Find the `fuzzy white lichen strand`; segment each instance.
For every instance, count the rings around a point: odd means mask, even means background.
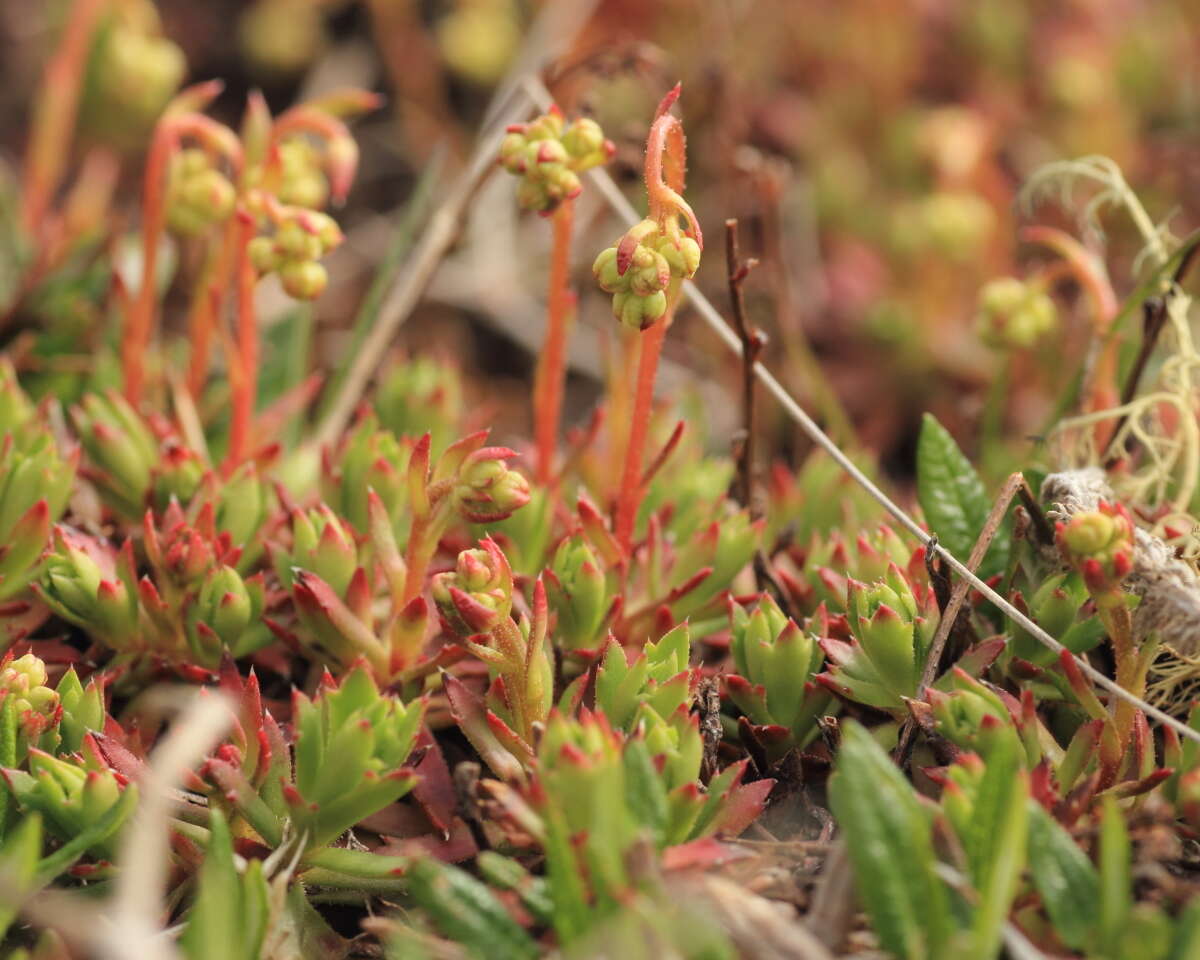
[[[1173,548],[1154,533],[1135,527],[1133,567],[1122,587],[1140,598],[1134,614],[1134,630],[1139,639],[1156,637],[1172,650],[1185,657],[1200,655],[1200,578],[1194,565],[1178,556]],[[1114,500],[1116,495],[1098,466],[1050,474],[1044,480],[1041,491],[1042,502],[1049,504],[1047,515],[1053,521],[1065,521],[1075,513],[1096,510],[1100,500]]]

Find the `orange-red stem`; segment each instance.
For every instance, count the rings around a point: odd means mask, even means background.
[[[567,200],[559,206],[553,217],[553,244],[549,283],[547,332],[535,381],[533,398],[538,477],[541,482],[548,483],[552,477],[564,392],[566,346],[572,299],[568,283],[571,239],[573,222],[573,201]]]
[[[183,136],[193,136],[228,159],[236,178],[241,174],[241,147],[232,132],[209,118],[196,113],[173,113],[170,106],[156,127],[148,153],[143,186],[142,283],[122,336],[122,363],[126,398],[135,409],[140,406],[145,384],[144,357],[149,348],[156,319],[157,295],[157,268],[159,243],[165,229],[167,213],[165,199],[169,163]],[[207,83],[186,91],[179,97],[204,103],[217,90]]]
[[[107,0],[78,0],[71,6],[61,44],[47,66],[35,108],[30,142],[23,174],[23,212],[26,229],[36,232],[44,217],[52,196],[60,181],[66,161],[70,154],[70,141],[74,130],[91,38]]]
[[[670,322],[672,309],[669,303],[666,315],[643,332],[640,339],[640,349],[634,407],[630,425],[629,439],[626,447],[623,473],[616,514],[616,537],[627,557],[631,552],[635,524],[642,497],[642,479],[644,450],[647,439],[657,369],[666,330]]]
[[[254,302],[254,291],[257,275],[246,250],[255,233],[255,224],[252,215],[239,212],[238,217],[238,238],[237,271],[238,303],[236,336],[237,344],[236,358],[237,376],[231,380],[232,408],[229,445],[225,469],[230,472],[246,458],[250,444],[257,389],[258,349],[258,338]]]
[[[229,282],[240,235],[238,219],[231,218],[222,236],[219,249],[210,255],[194,294],[188,321],[188,334],[190,349],[188,388],[193,398],[199,398],[208,374],[214,329],[221,314],[225,291]]]

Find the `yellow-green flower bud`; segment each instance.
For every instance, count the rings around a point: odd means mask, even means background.
[[[313,300],[320,296],[328,283],[328,273],[321,264],[311,260],[289,260],[282,265],[279,271],[280,278],[284,291],[296,299],[305,300]]]
[[[1038,286],[1026,283],[1015,277],[1002,277],[988,282],[981,291],[976,325],[980,338],[990,346],[998,348],[1029,348],[1052,332],[1058,326],[1057,310],[1053,300]]]

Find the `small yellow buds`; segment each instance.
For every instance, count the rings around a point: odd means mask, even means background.
[[[311,300],[319,297],[326,287],[328,278],[325,268],[317,261],[341,242],[343,238],[340,228],[332,218],[320,212],[295,208],[284,208],[273,236],[260,236],[253,239],[248,246],[248,256],[259,274],[278,273],[283,288],[288,295],[300,300]]]
[[[233,211],[236,198],[235,189],[226,176],[215,167],[207,153],[201,149],[191,148],[181,151],[172,158],[167,189],[167,214],[169,227],[177,233],[185,235],[198,235],[214,225],[226,221]]]
[[[1068,522],[1057,524],[1056,538],[1061,553],[1067,564],[1081,573],[1090,592],[1099,604],[1111,601],[1121,603],[1121,584],[1133,568],[1134,535],[1132,521],[1124,505],[1100,501],[1097,510],[1075,513]]]
[[[0,671],[0,697],[11,696],[15,698],[18,717],[24,719],[27,725],[34,722],[28,715],[33,714],[43,717],[50,717],[58,708],[59,696],[48,684],[47,672],[44,663],[30,652],[16,659],[9,658]]]
[[[82,124],[106,142],[123,149],[139,147],[168,102],[178,89],[188,70],[183,50],[161,34],[161,24],[154,4],[148,0],[131,0],[115,6],[112,26],[98,34],[80,109]]]
[[[667,308],[667,291],[672,282],[693,277],[698,268],[701,254],[700,246],[692,237],[681,234],[675,240],[661,229],[655,220],[647,219],[635,226],[616,244],[602,251],[593,264],[593,272],[601,289],[613,294],[613,314],[624,324],[633,329],[645,329],[664,315]]]
[[[562,113],[555,109],[530,123],[511,125],[500,147],[499,162],[508,171],[523,178],[518,188],[518,202],[523,208],[549,214],[561,203],[578,195],[582,188],[578,174],[608,161],[615,151],[612,143],[604,138],[603,132],[595,121],[585,118],[578,119],[565,129]]]
[[[280,177],[276,195],[281,203],[313,210],[318,210],[324,207],[329,197],[329,182],[322,168],[322,158],[318,150],[303,137],[292,137],[284,140],[279,146]]]
[[[1055,330],[1058,321],[1057,312],[1054,302],[1039,285],[1025,282],[1015,277],[1004,277],[991,280],[981,290],[976,325],[979,336],[987,344],[998,349],[1030,348]]]

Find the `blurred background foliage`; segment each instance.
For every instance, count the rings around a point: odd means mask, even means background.
[[[765,359],[838,439],[875,456],[898,484],[910,482],[921,414],[931,410],[975,457],[981,432],[1012,438],[983,464],[993,474],[1034,452],[1060,389],[1081,360],[1090,331],[1075,289],[1059,284],[1061,320],[1056,334],[1001,361],[980,339],[974,321],[980,289],[990,278],[1027,271],[1046,256],[1018,242],[1017,188],[1040,164],[1082,154],[1104,154],[1117,161],[1151,213],[1181,235],[1195,221],[1200,171],[1197,70],[1200,10],[1195,4],[1138,0],[708,0],[521,2],[517,0],[207,0],[161,0],[161,34],[183,51],[186,67],[151,45],[107,52],[132,64],[124,80],[132,117],[145,69],[186,70],[186,82],[222,76],[227,84],[213,115],[235,123],[248,90],[261,88],[274,111],[320,91],[353,84],[384,92],[388,106],[356,124],[363,170],[340,220],[349,240],[330,260],[331,286],[317,306],[316,326],[285,324],[273,342],[302,338],[310,368],[321,369],[348,348],[353,318],[422,172],[438,157],[438,192],[465,164],[494,92],[512,72],[555,51],[547,83],[568,114],[593,114],[618,145],[614,176],[635,197],[645,125],[661,92],[680,79],[689,145],[689,197],[715,246],[727,216],[741,220],[743,254],[762,261],[746,288],[752,317],[771,336]],[[547,239],[535,217],[517,218],[505,183],[479,193],[456,256],[444,263],[427,300],[403,329],[396,349],[450,358],[468,374],[466,404],[510,439],[528,422],[528,383],[543,316],[528,290],[540,290]],[[63,26],[66,2],[0,1],[0,150],[11,181],[42,68]],[[590,195],[581,202],[575,282],[582,295],[568,391],[567,424],[580,424],[601,390],[604,367],[618,340],[603,296],[593,296],[587,266],[615,229],[611,215]],[[736,390],[737,368],[725,351],[685,309],[667,346],[666,388],[690,385],[711,399]],[[53,302],[23,306],[58,318],[46,335],[96,354],[93,316],[76,316],[68,288]],[[1139,241],[1116,215],[1104,249],[1118,295],[1132,289]],[[46,317],[8,315],[0,324],[0,342],[28,375],[47,351],[28,341]],[[764,404],[764,448],[796,463],[807,452],[791,426]],[[86,94],[80,124],[92,141],[133,156],[145,146],[127,121],[119,138],[88,116]],[[734,403],[707,403],[711,445],[724,448],[737,424]],[[709,256],[696,279],[716,303],[727,304],[723,257]],[[134,217],[139,173],[136,159],[122,166],[117,200]],[[1078,205],[1041,205],[1037,218],[1076,230]],[[277,293],[264,321],[292,316]],[[80,285],[105,282],[81,269]]]

